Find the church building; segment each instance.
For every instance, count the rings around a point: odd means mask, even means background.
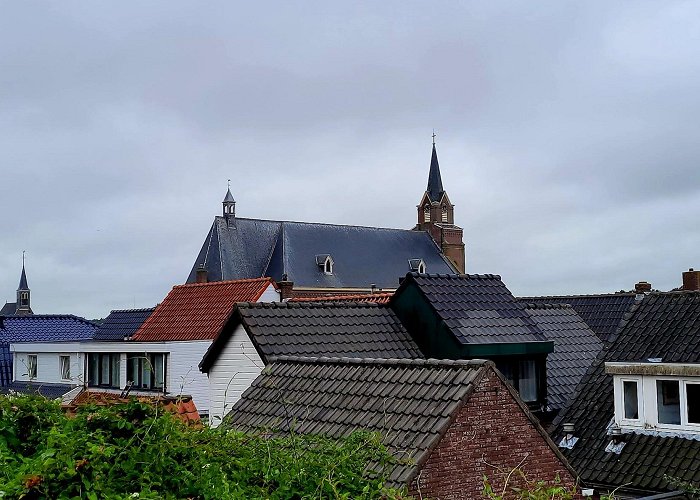
[[[410,272],[444,274],[462,274],[465,270],[465,248],[462,238],[462,229],[454,224],[454,208],[443,186],[434,142],[427,188],[418,205],[416,226],[412,230],[346,225],[256,219],[239,217],[236,213],[236,202],[229,188],[222,203],[222,216],[216,216],[186,282],[199,282],[271,277],[279,284],[283,298],[365,293],[381,290],[390,291],[398,287],[400,279]]]
[[[16,292],[16,302],[14,303],[6,302],[4,306],[0,309],[0,316],[21,316],[32,315],[33,313],[30,302],[30,290],[28,286],[25,269],[24,262],[23,262],[20,280],[18,288]]]

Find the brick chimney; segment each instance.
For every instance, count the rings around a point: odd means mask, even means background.
[[[196,283],[206,283],[208,282],[207,271],[204,265],[205,264],[200,264],[196,272]]]
[[[640,294],[647,293],[651,292],[651,284],[645,281],[641,281],[637,283],[636,283],[634,288],[635,292],[635,293]]]
[[[277,282],[279,288],[280,294],[280,299],[283,301],[292,298],[294,294],[293,291],[294,282],[286,280],[288,275],[284,274],[281,281]]]
[[[700,291],[700,271],[695,271],[692,267],[686,272],[684,272],[682,276],[683,280],[683,284],[682,289],[688,291]]]

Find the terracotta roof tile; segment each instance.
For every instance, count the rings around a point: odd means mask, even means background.
[[[188,284],[175,286],[133,336],[134,341],[173,341],[212,340],[217,336],[236,302],[256,302],[273,282],[269,277],[243,280]]]

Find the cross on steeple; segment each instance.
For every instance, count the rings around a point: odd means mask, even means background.
[[[435,133],[435,129],[433,129],[432,138],[433,142],[432,142],[434,147],[435,144],[435,139],[436,135]]]

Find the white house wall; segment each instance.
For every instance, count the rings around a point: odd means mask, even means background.
[[[58,352],[45,352],[30,351],[26,352],[16,352],[14,356],[13,368],[15,381],[30,381],[42,383],[63,384],[70,384],[81,385],[83,382],[83,353],[62,351]],[[62,379],[59,364],[59,356],[70,356],[70,372],[71,378],[67,380]],[[28,372],[28,364],[27,357],[32,354],[37,355],[37,374],[36,378],[30,379]]]
[[[215,363],[211,368],[208,375],[211,399],[210,414],[210,424],[215,427],[219,425],[222,419],[239,399],[241,395],[251,384],[260,373],[264,365],[242,325],[238,325],[226,344],[221,351]]]

